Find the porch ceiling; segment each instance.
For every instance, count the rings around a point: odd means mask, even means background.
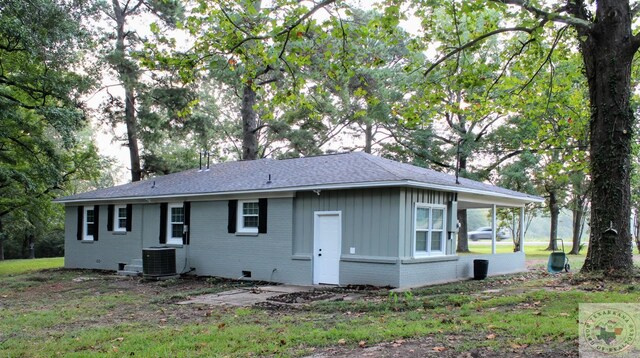
[[[525,200],[513,198],[508,198],[497,196],[482,195],[463,193],[458,193],[458,209],[490,208],[494,205],[501,207],[522,207],[526,204],[531,202],[534,200]]]

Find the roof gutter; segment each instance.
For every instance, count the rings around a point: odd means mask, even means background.
[[[519,201],[523,203],[532,202],[540,203],[544,201],[544,198],[533,196],[519,196],[482,190],[443,185],[425,183],[409,180],[401,180],[397,181],[371,182],[315,185],[254,190],[245,190],[225,192],[214,192],[174,194],[147,196],[133,196],[102,198],[60,199],[52,200],[57,203],[72,204],[92,203],[96,202],[145,201],[158,201],[162,199],[192,198],[203,197],[211,198],[220,197],[243,196],[255,194],[262,195],[272,193],[280,193],[286,196],[293,196],[287,193],[298,191],[325,190],[338,189],[378,188],[391,187],[399,187],[406,186],[419,188],[453,192],[473,194],[491,197],[496,197]]]

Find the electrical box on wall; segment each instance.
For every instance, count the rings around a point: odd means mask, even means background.
[[[447,221],[448,231],[451,232],[458,232],[458,227],[459,227],[458,223],[457,214],[457,201],[450,201],[448,206],[447,217]]]

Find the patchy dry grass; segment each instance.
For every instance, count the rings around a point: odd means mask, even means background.
[[[427,287],[406,292],[380,290],[359,292],[364,297],[351,301],[321,301],[280,310],[194,305],[176,305],[177,301],[194,295],[217,292],[243,286],[248,283],[209,278],[191,278],[161,282],[152,282],[93,271],[55,269],[0,275],[0,350],[3,356],[43,357],[58,356],[239,356],[262,355],[301,356],[312,354],[319,356],[336,354],[358,356],[375,348],[378,353],[387,351],[402,356],[456,356],[463,352],[476,352],[484,356],[502,356],[510,354],[553,356],[577,356],[577,331],[578,302],[638,302],[640,295],[634,281],[606,282],[597,277],[578,277],[571,274],[549,275],[539,267],[527,273]]]

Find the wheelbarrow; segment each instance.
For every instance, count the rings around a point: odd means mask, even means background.
[[[549,273],[558,273],[562,271],[569,272],[570,270],[570,266],[569,261],[564,248],[564,243],[562,239],[557,239],[554,241],[560,241],[562,250],[557,250],[554,248],[553,252],[550,254],[547,268]]]

